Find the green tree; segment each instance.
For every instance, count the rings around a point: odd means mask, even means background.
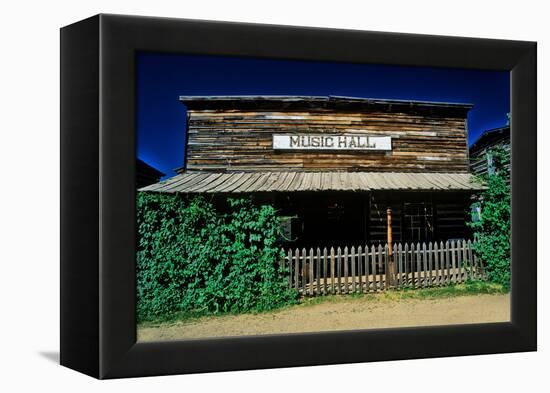
[[[260,311],[272,309],[294,302],[297,297],[295,292],[288,288],[286,272],[278,263],[283,254],[278,242],[280,232],[279,218],[274,208],[268,205],[257,206],[250,198],[227,199],[227,209],[219,209],[202,197],[187,198],[183,195],[139,192],[137,198],[138,249],[137,256],[137,312],[139,321],[168,317],[178,311],[197,315],[210,313]]]
[[[510,249],[511,234],[510,219],[510,190],[507,180],[507,153],[500,147],[495,147],[488,151],[492,161],[493,170],[484,178],[487,188],[473,205],[472,210],[480,209],[480,215],[467,224],[474,230],[474,236],[477,241],[474,247],[477,256],[484,262],[489,280],[503,285],[508,288],[510,284],[510,262],[511,258]]]

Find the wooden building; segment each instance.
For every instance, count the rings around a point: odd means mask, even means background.
[[[472,145],[469,150],[470,156],[470,165],[472,173],[479,176],[483,176],[493,172],[492,156],[491,158],[490,150],[495,147],[502,147],[507,154],[508,162],[507,168],[508,182],[510,181],[510,126],[505,126],[485,131]]]
[[[165,174],[140,159],[136,159],[136,185],[138,189],[139,189],[152,184],[158,183]]]
[[[344,97],[260,96],[180,97],[187,108],[187,135],[184,165],[175,177],[141,189],[145,191],[199,194],[209,194],[221,202],[227,195],[253,194],[258,201],[273,203],[287,219],[286,228],[288,245],[299,247],[324,246],[347,246],[385,242],[387,234],[387,209],[391,208],[393,240],[398,242],[445,240],[469,237],[465,222],[472,194],[484,187],[470,173],[466,118],[471,105],[463,104],[372,99]]]

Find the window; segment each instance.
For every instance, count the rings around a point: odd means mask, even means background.
[[[427,241],[432,240],[434,231],[433,226],[433,208],[431,203],[425,202],[421,202],[417,203],[404,203],[404,209],[403,236],[405,241]]]

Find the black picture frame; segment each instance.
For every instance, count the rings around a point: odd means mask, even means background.
[[[295,27],[112,15],[101,14],[61,29],[61,364],[97,378],[108,378],[312,365],[527,351],[536,349],[536,43],[530,42]],[[146,343],[136,343],[135,300],[135,255],[136,246],[135,203],[136,51],[330,61],[511,71],[512,201],[512,258],[511,323],[501,323],[280,335]]]

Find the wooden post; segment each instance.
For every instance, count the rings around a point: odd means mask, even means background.
[[[388,252],[387,256],[388,260],[388,268],[386,272],[386,287],[394,287],[395,271],[395,265],[393,251],[392,226],[392,211],[391,207],[387,207],[387,236]]]

